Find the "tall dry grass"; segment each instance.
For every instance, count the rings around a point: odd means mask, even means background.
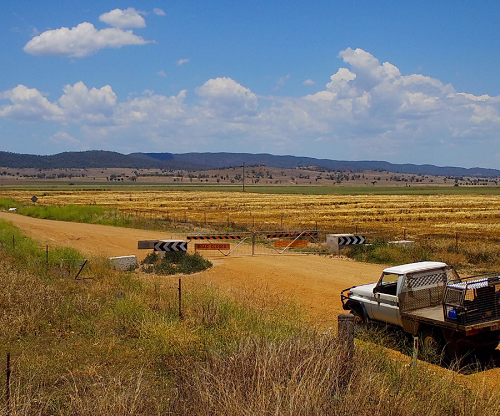
[[[10,226],[0,222],[2,249],[0,253],[0,359],[8,352],[12,353],[11,415],[292,415],[474,415],[494,415],[500,413],[500,397],[485,387],[469,389],[456,382],[456,373],[443,370],[437,371],[422,362],[415,371],[409,367],[407,359],[395,357],[379,344],[357,341],[353,362],[345,360],[345,352],[333,333],[321,333],[305,325],[296,306],[279,299],[251,294],[228,298],[215,287],[194,283],[184,285],[183,320],[178,315],[176,279],[111,271],[94,258],[91,279],[78,281],[56,272],[55,268],[42,269],[37,262],[39,247],[28,239],[18,253],[8,246],[8,237],[15,230]],[[0,398],[0,414],[6,412],[5,395]],[[5,378],[1,377],[0,391],[5,392]]]

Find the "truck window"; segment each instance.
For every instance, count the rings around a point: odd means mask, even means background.
[[[388,273],[384,273],[382,276],[382,277],[379,284],[382,285],[390,284],[393,283],[397,283],[398,278],[399,276],[398,274]]]
[[[377,285],[374,290],[374,293],[378,292],[387,294],[395,296],[397,291],[397,284],[399,276],[398,274],[390,273],[383,273]]]

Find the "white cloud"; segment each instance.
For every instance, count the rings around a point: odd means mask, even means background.
[[[160,8],[155,8],[153,11],[155,15],[161,16],[165,16],[167,14]]]
[[[181,66],[190,61],[190,59],[188,59],[184,58],[186,59],[181,59],[177,61],[177,65],[180,66]]]
[[[60,105],[65,113],[66,119],[75,122],[80,122],[83,120],[90,123],[105,123],[113,113],[113,109],[116,104],[117,98],[111,87],[107,85],[99,89],[93,88],[89,90],[81,80],[73,86],[67,84],[63,89],[64,93],[59,100]]]
[[[254,114],[258,106],[258,100],[256,95],[251,91],[230,78],[223,77],[210,80],[195,90],[198,95],[204,98],[205,108],[210,112],[214,111],[219,115],[225,117],[231,117]]]
[[[346,67],[336,68],[317,93],[296,98],[289,97],[257,96],[251,89],[225,77],[211,79],[196,88],[188,101],[186,89],[169,98],[146,89],[140,97],[132,96],[120,102],[110,85],[89,88],[82,82],[65,86],[61,97],[51,102],[38,90],[20,86],[0,94],[0,117],[12,120],[48,121],[61,123],[65,130],[73,125],[81,127],[81,137],[73,133],[76,139],[82,141],[82,148],[103,147],[141,151],[153,148],[159,151],[243,151],[316,155],[321,157],[357,159],[392,159],[401,162],[416,161],[420,155],[422,163],[435,163],[438,157],[446,163],[467,165],[470,151],[464,151],[464,146],[471,148],[481,139],[478,149],[491,159],[491,148],[500,148],[500,98],[487,95],[477,96],[465,92],[457,93],[452,86],[437,79],[418,74],[403,75],[395,65],[380,62],[369,53],[358,49],[347,49],[341,52]]]
[[[23,49],[28,53],[37,56],[63,56],[81,58],[105,48],[119,48],[129,45],[143,45],[152,42],[146,40],[130,31],[126,31],[116,28],[109,28],[101,30],[97,30],[91,23],[85,22],[71,29],[65,27],[44,32],[30,40]]]
[[[103,14],[99,16],[99,20],[110,25],[114,27],[121,28],[142,28],[146,26],[145,19],[140,15],[146,13],[138,11],[134,8],[130,7],[125,10],[115,9],[109,12]]]
[[[303,85],[308,86],[315,85],[316,83],[315,81],[311,79],[308,79],[304,81],[303,84]]]
[[[28,121],[64,121],[63,111],[55,104],[51,103],[36,89],[27,87],[23,85],[19,85],[11,90],[0,93],[0,99],[5,99],[10,100],[12,104],[0,106],[0,118]]]
[[[167,77],[167,73],[163,70],[161,70],[157,72],[157,76],[158,75],[162,77]]]

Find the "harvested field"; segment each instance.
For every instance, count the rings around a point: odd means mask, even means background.
[[[234,192],[138,191],[47,191],[38,197],[37,204],[44,205],[97,205],[118,209],[123,215],[159,218],[175,221],[263,230],[286,229],[310,229],[317,228],[335,232],[356,232],[395,239],[406,237],[415,239],[431,237],[455,238],[458,232],[461,241],[471,241],[475,239],[499,241],[500,221],[500,195],[450,195],[446,194],[436,195],[311,195],[269,194]],[[1,195],[21,201],[29,202],[34,191],[4,191]]]

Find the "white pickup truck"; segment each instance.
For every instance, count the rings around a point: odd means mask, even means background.
[[[479,349],[484,353],[491,352],[498,346],[500,339],[500,276],[496,274],[475,276],[460,279],[453,267],[441,262],[424,261],[385,268],[378,282],[346,289],[340,294],[344,310],[349,310],[357,317],[366,322],[374,321],[401,327],[406,333],[419,336],[424,347],[444,349],[451,357],[458,357],[468,350]]]

